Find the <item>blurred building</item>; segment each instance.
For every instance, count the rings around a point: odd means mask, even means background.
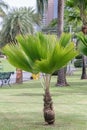
[[[48,7],[47,11],[45,15],[46,19],[45,17],[46,21],[45,19],[45,24],[47,25],[53,20],[51,19],[57,18],[57,12],[58,0],[48,0]]]

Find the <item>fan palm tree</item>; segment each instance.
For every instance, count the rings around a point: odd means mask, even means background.
[[[3,25],[1,33],[1,43],[0,45],[1,47],[8,43],[12,42],[13,40],[16,44],[17,43],[16,36],[19,34],[23,35],[28,34],[33,34],[34,32],[34,27],[35,25],[40,23],[40,19],[39,15],[35,13],[33,9],[31,8],[22,7],[22,8],[17,9],[19,8],[17,8],[12,10],[4,17],[3,21]],[[22,70],[18,69],[17,68],[16,83],[22,83]]]
[[[77,1],[71,0],[67,0],[66,2],[68,9],[68,11],[72,9],[72,10],[76,10],[77,9],[80,17],[83,25],[82,26],[82,32],[85,34],[83,35],[87,34],[87,0],[75,0]],[[83,54],[82,61],[83,59],[83,63],[82,72],[81,79],[86,79],[87,78],[86,73],[86,67],[84,63],[85,63],[84,59],[84,55]]]
[[[45,92],[44,97],[44,107],[43,111],[44,113],[44,117],[45,121],[49,124],[53,124],[55,120],[55,113],[53,108],[53,104],[50,92],[50,82],[52,73],[57,70],[64,66],[70,60],[79,53],[75,50],[74,45],[73,43],[70,43],[70,35],[68,34],[63,34],[60,39],[57,39],[57,37],[52,35],[45,35],[41,33],[38,33],[35,35],[28,36],[28,35],[24,37],[20,36],[17,37],[18,43],[19,44],[9,44],[3,48],[3,50],[6,55],[9,62],[16,67],[33,73],[37,73],[41,72],[43,73],[44,81],[44,88]]]

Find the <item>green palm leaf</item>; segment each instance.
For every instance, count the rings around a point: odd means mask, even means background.
[[[36,35],[26,36],[25,37],[19,36],[17,37],[18,43],[17,45],[8,45],[3,48],[4,53],[6,54],[10,63],[17,67],[30,72],[36,73],[41,72],[51,74],[55,71],[59,69],[65,65],[73,58],[79,53],[76,51],[73,43],[69,43],[70,40],[69,39],[70,36],[65,35],[63,34],[62,38],[59,40],[55,37],[57,36],[49,35],[45,35],[41,33],[37,33]],[[64,46],[64,42],[65,36],[67,37],[67,39]]]
[[[59,41],[59,45],[60,44],[65,47],[70,41],[71,35],[70,34],[66,35],[68,34],[66,33],[67,34],[63,33]]]
[[[79,41],[80,40],[86,47],[87,45],[87,36],[85,35],[81,32],[77,34],[76,35]]]
[[[85,55],[87,55],[87,36],[82,33],[79,33],[75,36],[77,36],[78,40],[82,41],[81,42],[78,48],[79,48],[80,51]]]

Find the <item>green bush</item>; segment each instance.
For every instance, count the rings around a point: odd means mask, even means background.
[[[75,59],[82,59],[82,54],[80,54],[76,56]]]
[[[74,66],[77,68],[82,67],[82,59],[76,59],[78,60],[74,61]]]

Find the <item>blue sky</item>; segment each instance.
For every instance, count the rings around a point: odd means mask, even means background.
[[[11,8],[16,7],[22,7],[26,6],[27,7],[31,7],[35,8],[36,6],[36,0],[4,0],[4,2],[8,4]]]

